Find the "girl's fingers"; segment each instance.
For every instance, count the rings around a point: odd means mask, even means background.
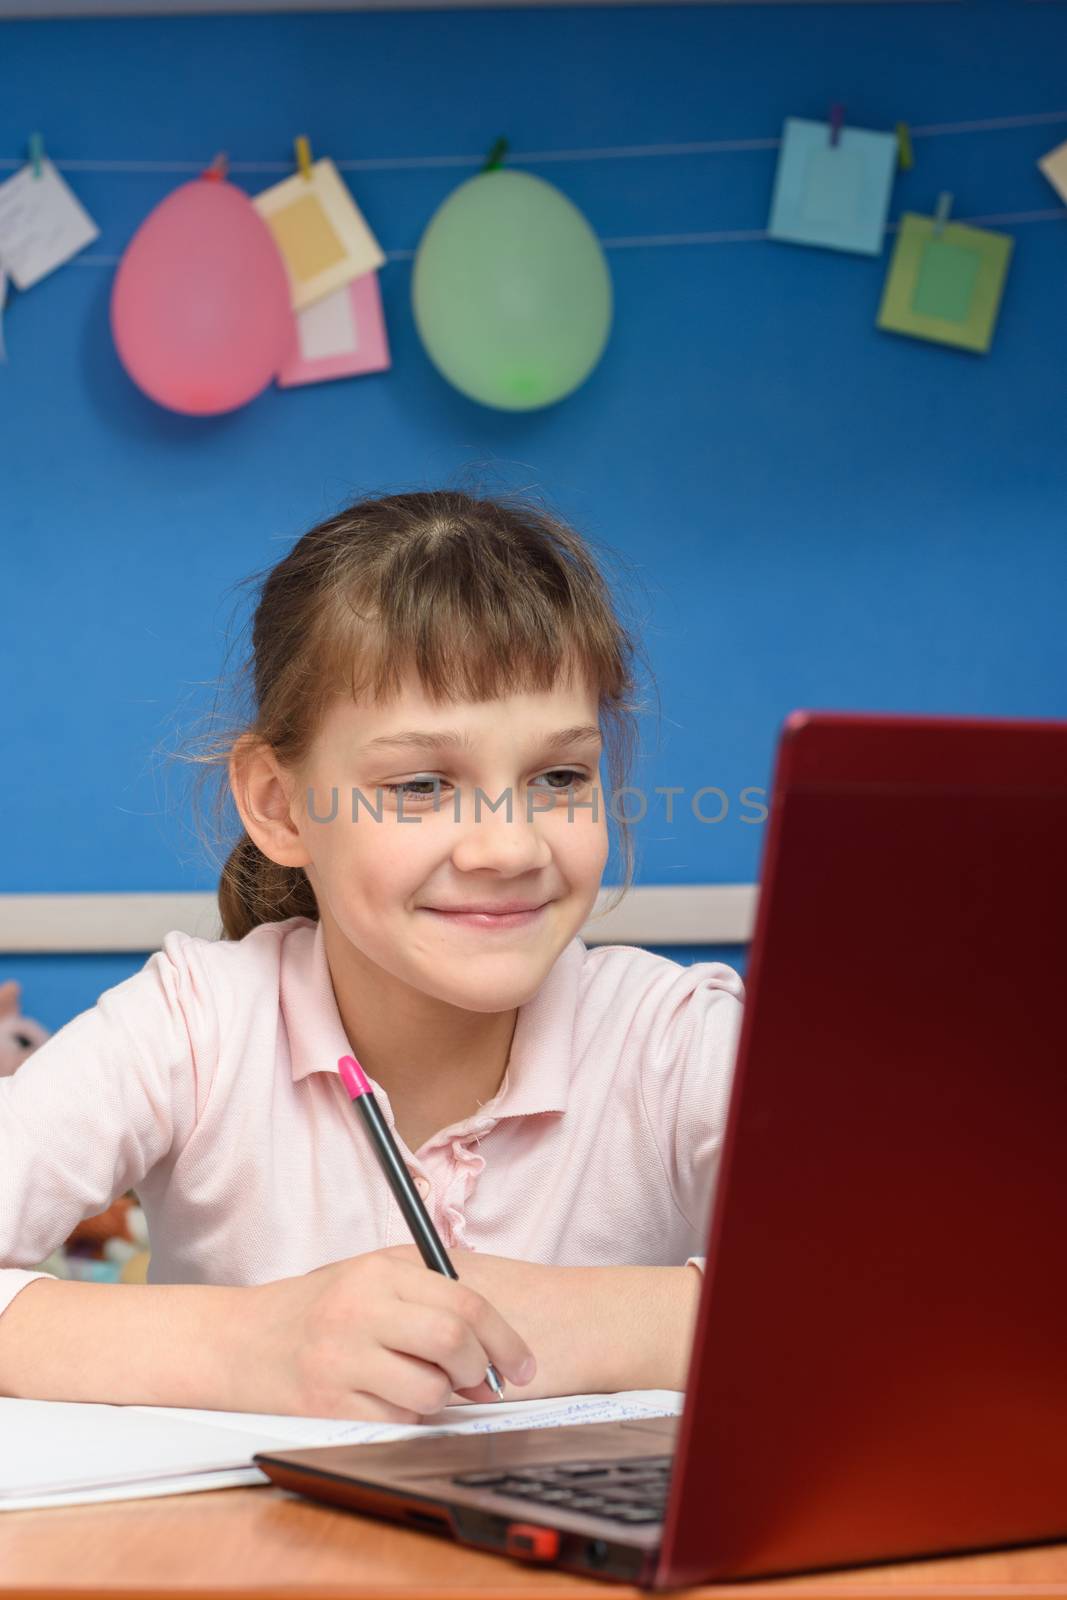
[[[407,1359],[416,1358],[423,1365],[430,1364],[450,1380],[449,1397],[453,1389],[484,1386],[489,1357],[469,1326],[451,1312],[412,1301],[394,1301],[386,1309],[376,1327],[376,1334],[383,1348]]]

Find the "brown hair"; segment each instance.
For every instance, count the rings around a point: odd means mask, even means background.
[[[230,796],[229,757],[238,739],[263,741],[283,767],[298,767],[307,756],[329,702],[340,692],[384,703],[398,690],[405,665],[412,661],[432,701],[486,700],[507,693],[550,689],[571,664],[596,688],[612,794],[626,784],[637,736],[633,664],[640,651],[636,636],[623,626],[587,540],[535,501],[506,492],[489,498],[449,489],[361,498],[306,532],[279,563],[239,584],[262,584],[252,622],[252,647],[239,676],[252,693],[251,711],[200,754],[178,754],[201,769],[195,803],[203,780],[222,776],[215,802],[215,836],[225,843],[221,814]],[[224,939],[240,939],[259,924],[300,915],[317,920],[320,913],[304,868],[280,866],[265,856],[243,828],[222,866],[218,897]],[[632,883],[635,849],[626,815],[617,817],[625,874],[614,906]]]

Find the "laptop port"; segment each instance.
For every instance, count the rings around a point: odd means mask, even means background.
[[[426,1526],[432,1527],[439,1531],[450,1531],[449,1519],[444,1515],[405,1506],[404,1513],[406,1520]]]
[[[602,1567],[606,1564],[608,1557],[608,1543],[601,1539],[595,1539],[587,1542],[586,1549],[587,1560],[591,1566]]]

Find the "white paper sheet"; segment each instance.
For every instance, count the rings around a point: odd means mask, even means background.
[[[357,329],[352,307],[349,286],[345,285],[296,314],[298,338],[300,353],[306,362],[354,352],[358,347]]]
[[[278,1449],[378,1442],[455,1433],[494,1432],[680,1414],[685,1396],[676,1391],[648,1390],[525,1401],[449,1406],[416,1425],[380,1423],[179,1408],[106,1405],[0,1398],[0,1511],[185,1493],[233,1486],[266,1484],[270,1479],[250,1463],[253,1453]]]
[[[51,161],[46,158],[41,161],[41,176],[34,177],[32,164],[28,164],[11,178],[0,184],[0,253],[8,273],[18,289],[25,291],[99,237],[99,229],[80,204]]]

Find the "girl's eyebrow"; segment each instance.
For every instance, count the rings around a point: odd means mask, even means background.
[[[471,740],[457,730],[426,731],[420,730],[406,730],[395,734],[380,736],[368,742],[362,747],[364,753],[388,747],[407,746],[430,750],[442,748],[471,748]],[[562,729],[546,735],[538,743],[539,749],[554,750],[583,743],[601,743],[601,731],[596,725],[586,724]]]

